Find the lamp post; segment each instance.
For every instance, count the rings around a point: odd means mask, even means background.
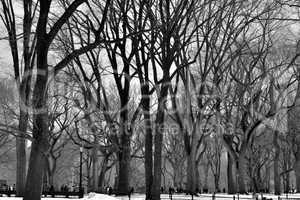
[[[83,146],[81,146],[80,149],[80,173],[79,177],[80,175],[79,180],[79,192],[80,192],[82,196],[81,199],[83,197],[83,193],[82,182],[82,164],[83,150]]]

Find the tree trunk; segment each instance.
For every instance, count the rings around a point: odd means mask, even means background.
[[[57,162],[56,158],[52,155],[49,154],[46,159],[45,162],[45,166],[46,166],[45,168],[48,179],[48,185],[50,186],[54,186],[54,177],[56,169],[57,164],[55,163]]]
[[[109,156],[107,155],[105,155],[102,162],[100,174],[98,180],[98,187],[100,190],[102,192],[105,180],[105,176],[108,169],[107,167],[108,163]]]
[[[153,180],[153,148],[152,150],[153,144],[153,139],[151,123],[150,114],[150,102],[149,95],[145,94],[143,95],[144,101],[142,102],[144,114],[144,123],[146,132],[145,141],[145,174],[146,194],[146,200],[151,200],[152,198],[151,191]]]
[[[50,172],[48,172],[48,181],[50,182],[48,182],[50,186],[54,186],[54,173]]]
[[[297,152],[295,156],[294,170],[296,178],[296,191],[299,192],[300,192],[300,152]]]
[[[88,192],[90,192],[92,187],[91,180],[91,173],[90,175],[91,171],[91,165],[89,163],[89,159],[90,155],[89,152],[86,160],[85,163],[86,167],[86,171],[87,183]]]
[[[119,176],[118,174],[119,172],[119,162],[117,162],[116,165],[116,172],[114,180],[114,184],[113,188],[116,189],[118,186],[119,177],[118,179]]]
[[[44,144],[43,140],[38,139],[40,140],[33,141],[31,148],[31,152],[30,156],[28,172],[25,190],[24,199],[25,200],[40,200],[41,198],[42,188],[43,178],[45,166],[45,159],[46,159],[44,155],[45,151]]]
[[[34,108],[36,108],[33,117],[33,138],[34,138],[32,143],[29,164],[27,176],[25,192],[24,196],[24,200],[40,200],[41,198],[43,178],[45,166],[45,161],[47,152],[49,147],[48,138],[48,119],[47,110],[43,106],[47,105],[46,100],[46,88],[47,78],[38,74],[36,84],[33,95]]]
[[[201,184],[200,180],[200,176],[199,167],[198,169],[199,164],[197,162],[196,165],[196,188],[198,188],[199,189]]]
[[[275,195],[280,195],[281,191],[280,190],[280,182],[279,165],[280,149],[278,142],[278,132],[277,129],[274,133],[273,144],[275,149],[274,164],[274,187]]]
[[[266,166],[265,171],[265,177],[264,184],[268,192],[269,190],[270,192],[270,176],[271,178],[270,173],[270,169],[271,167],[270,166]]]
[[[100,190],[100,192],[103,192],[105,177],[105,170],[103,169],[101,169],[100,174],[98,180],[98,187]]]
[[[25,190],[24,200],[40,200],[41,198],[43,178],[45,166],[45,156],[48,152],[49,146],[48,137],[49,139],[48,127],[49,129],[48,122],[47,95],[48,69],[48,64],[47,60],[48,52],[48,46],[46,42],[47,34],[47,20],[50,7],[50,1],[40,1],[40,14],[36,30],[37,40],[36,44],[37,72],[36,80],[33,92],[33,135],[33,141],[32,143]]]
[[[97,192],[98,190],[98,159],[96,142],[95,140],[94,146],[92,150],[92,192]]]
[[[286,159],[285,157],[286,161],[286,166],[287,164],[286,170],[288,170],[290,168],[291,164],[291,152],[290,148],[287,152]],[[290,189],[290,173],[288,173],[290,172],[286,173],[285,178],[286,178],[285,191],[289,191]],[[294,189],[293,187],[292,189]]]
[[[236,189],[233,170],[234,168],[234,161],[232,157],[231,158],[230,153],[227,153],[227,163],[228,161],[227,168],[227,180],[228,194],[234,194],[236,193]]]
[[[288,193],[290,190],[290,173],[287,173],[285,176],[285,189],[284,187],[285,193]]]
[[[119,159],[119,163],[118,186],[118,194],[121,195],[126,195],[128,194],[129,186],[129,180],[130,160],[130,137],[127,133],[123,133],[121,137],[121,145],[118,158]]]
[[[207,190],[208,193],[208,179],[209,167],[209,163],[208,162],[204,164],[204,178],[203,185],[203,189]]]
[[[16,179],[16,195],[19,197],[24,195],[25,184],[26,180],[26,142],[25,138],[21,135],[16,138],[16,152],[17,156]],[[25,110],[24,112],[21,106],[20,108],[19,127],[19,131],[24,134],[26,134],[28,121],[28,114]]]
[[[300,192],[300,140],[299,135],[300,129],[300,125],[299,121],[300,117],[300,79],[298,78],[298,82],[298,86],[296,96],[294,102],[294,106],[290,109],[288,111],[288,132],[289,134],[295,142],[293,145],[297,146],[297,151],[293,154],[295,154],[295,158],[294,169],[296,181],[296,188],[297,192]],[[300,71],[300,69],[298,65],[297,75],[299,78]]]
[[[244,154],[245,153],[241,152],[238,159],[237,163],[236,167],[237,165],[237,178],[238,188],[238,192],[241,194],[245,194],[246,192],[245,179],[246,181],[246,160],[244,156]]]
[[[195,152],[193,149],[187,156],[187,188],[186,188],[189,193],[194,193],[196,188],[196,170],[195,153]],[[190,148],[194,149],[193,147]]]
[[[153,168],[154,174],[153,178],[152,191],[152,200],[160,200],[161,184],[162,162],[162,147],[164,126],[164,116],[165,102],[168,92],[168,73],[167,75],[165,74],[163,79],[164,79],[163,83],[162,84],[161,89],[158,100],[158,105],[156,117],[155,122],[155,126],[154,147],[154,164]]]
[[[154,138],[155,147],[154,154],[154,174],[152,188],[152,194],[153,200],[160,200],[160,195],[161,181],[162,167],[161,169],[162,163],[162,148],[163,134],[163,130],[158,127],[157,126],[156,131]]]
[[[132,125],[127,125],[129,124],[128,115],[129,89],[127,90],[125,89],[122,93],[120,89],[119,88],[119,93],[121,102],[120,123],[119,131],[120,133],[120,141],[118,155],[119,168],[118,177],[117,194],[120,195],[127,195],[129,190],[129,176],[130,166],[131,154],[130,156],[131,150],[130,143],[131,135],[131,131]],[[125,83],[129,88],[129,83],[127,79]]]
[[[219,175],[215,174],[217,175],[214,175],[214,180],[215,188],[215,192],[219,192],[220,191],[219,184]]]

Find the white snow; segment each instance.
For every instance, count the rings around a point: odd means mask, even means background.
[[[82,199],[87,200],[118,200],[117,198],[107,195],[103,194],[93,193],[89,193],[88,196],[86,196]]]
[[[90,193],[87,195],[85,195],[85,197],[81,199],[75,198],[48,198],[50,197],[46,198],[42,198],[42,200],[71,200],[75,199],[82,200],[120,200],[116,198],[108,195],[102,194]],[[0,200],[22,200],[22,198],[18,197],[0,197]]]

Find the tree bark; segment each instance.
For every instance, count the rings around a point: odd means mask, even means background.
[[[203,189],[208,190],[208,180],[209,166],[208,162],[204,164],[204,178],[203,185]]]
[[[146,200],[151,200],[152,198],[151,191],[153,180],[153,148],[152,150],[153,144],[153,138],[151,124],[150,113],[150,100],[148,100],[145,104],[144,109],[145,131],[146,129],[145,144],[145,172],[146,192]]]
[[[198,169],[199,164],[197,162],[196,165],[196,188],[198,188],[199,190],[201,182],[200,181],[200,176],[199,167]]]
[[[36,112],[33,116],[33,138],[34,138],[32,143],[29,164],[27,177],[25,191],[24,200],[40,200],[41,198],[42,187],[44,170],[45,168],[45,161],[47,152],[49,147],[48,138],[48,118],[46,110],[43,106],[47,105],[46,100],[46,95],[47,76],[38,75],[35,87],[33,94],[33,99],[35,111]]]
[[[136,60],[139,67],[140,66],[138,72],[141,88],[140,86],[142,96],[141,103],[143,111],[144,123],[145,137],[145,162],[144,164],[145,168],[145,172],[146,200],[152,200],[152,194],[153,174],[153,142],[152,125],[150,111],[150,96],[151,96],[149,87],[150,83],[148,75],[148,66],[145,62],[144,69],[144,78],[141,67],[141,62],[139,58],[139,54],[137,52],[136,56]]]
[[[26,141],[22,134],[20,136],[16,138],[16,147],[17,161],[16,180],[16,195],[19,197],[24,195],[25,184],[26,180]],[[24,112],[21,106],[20,108],[19,127],[19,131],[24,134],[25,134],[27,130],[28,118],[28,114],[25,110]]]
[[[299,192],[300,192],[300,152],[297,152],[295,156],[295,160],[294,167],[296,182],[296,191]],[[298,149],[300,146],[299,144]]]
[[[119,162],[118,187],[118,194],[121,195],[126,195],[128,194],[129,186],[129,180],[130,160],[130,137],[127,133],[123,133],[121,137],[121,144],[120,148],[121,148],[118,155]]]
[[[190,154],[187,155],[187,191],[190,193],[194,193],[196,188],[196,181],[197,183],[196,177],[197,179],[196,172],[196,164],[195,159],[196,161],[195,154],[195,147],[191,147],[192,149],[190,153]]]
[[[44,145],[45,138],[40,138],[42,139],[38,139],[32,143],[29,164],[28,172],[25,190],[24,199],[25,200],[39,200],[41,199],[42,187],[45,165],[45,159],[46,159],[44,155],[45,151]]]
[[[294,106],[290,109],[288,111],[288,132],[294,141],[294,144],[297,150],[293,152],[295,157],[294,169],[296,181],[296,188],[297,192],[300,192],[300,140],[299,135],[300,129],[300,125],[299,121],[300,117],[300,80],[299,76],[300,72],[300,68],[298,67],[297,75],[298,79],[298,84],[296,96],[294,102]]]
[[[233,173],[234,165],[234,161],[230,155],[230,153],[227,153],[227,163],[228,161],[227,168],[227,180],[228,194],[234,194],[236,193],[236,189],[234,177]]]
[[[243,151],[241,151],[239,157],[238,156],[237,167],[237,172],[238,192],[242,194],[245,194],[246,192],[245,179],[246,181],[246,161],[245,156]]]
[[[97,192],[98,190],[98,158],[97,151],[96,140],[95,138],[94,148],[93,146],[92,153],[92,190],[93,192]]]
[[[48,67],[48,63],[47,59],[48,53],[48,46],[46,41],[47,35],[47,20],[50,7],[50,1],[40,1],[40,15],[38,21],[36,32],[37,38],[36,48],[37,60],[37,75],[35,84],[33,92],[33,141],[32,143],[25,190],[24,200],[40,200],[41,198],[43,178],[45,166],[45,161],[49,146],[48,139],[49,134],[48,130],[47,95]]]
[[[275,149],[274,164],[274,187],[275,195],[280,195],[281,191],[280,190],[280,182],[279,165],[280,149],[278,142],[278,132],[277,129],[274,133],[273,144]]]
[[[155,184],[152,184],[152,194],[153,200],[160,200],[160,196],[161,180],[162,168],[161,170],[162,162],[162,148],[163,134],[163,130],[157,126],[154,138],[155,147],[154,152],[154,170],[153,183]],[[158,120],[161,121],[161,120],[162,119]],[[162,123],[157,123],[160,124]]]
[[[50,186],[54,186],[54,174],[50,172],[49,171],[48,176],[49,184]]]
[[[163,82],[161,88],[159,95],[157,112],[155,122],[155,126],[154,147],[154,161],[153,172],[154,170],[152,189],[152,200],[160,200],[161,185],[162,163],[162,143],[163,139],[164,123],[164,115],[165,103],[168,92],[169,76],[168,72],[164,72]]]
[[[33,135],[34,139],[32,143],[29,163],[28,172],[25,191],[24,200],[40,200],[41,198],[42,187],[45,164],[46,155],[49,147],[48,140],[48,123],[47,114],[40,110],[41,113],[34,114],[33,122],[34,126],[33,131]],[[45,105],[45,96],[43,95],[46,90],[46,81],[38,78],[34,92],[35,97],[38,98],[36,101],[37,108],[41,108],[41,105]]]
[[[285,177],[284,181],[285,181],[284,187],[285,185],[284,189],[285,193],[288,193],[290,190],[290,173],[288,173],[283,177]]]

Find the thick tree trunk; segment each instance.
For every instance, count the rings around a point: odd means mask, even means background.
[[[41,198],[43,178],[45,166],[45,156],[48,152],[49,144],[48,139],[49,135],[48,130],[48,120],[47,97],[48,67],[47,57],[48,55],[48,46],[46,42],[47,34],[47,20],[50,7],[50,1],[40,1],[40,15],[38,21],[36,32],[37,38],[36,46],[37,68],[37,75],[33,93],[33,139],[30,156],[29,164],[25,189],[24,200],[40,200]]]
[[[187,188],[186,188],[189,193],[195,193],[196,187],[196,177],[197,179],[196,172],[195,151],[193,150],[187,156]],[[194,149],[193,147],[191,148]]]
[[[227,162],[228,160],[227,169],[227,180],[228,194],[234,194],[236,193],[236,189],[234,175],[233,171],[234,167],[234,161],[230,155],[231,154],[227,153]]]
[[[122,90],[119,88],[119,94],[121,102],[120,123],[119,131],[120,135],[120,139],[118,155],[119,168],[118,177],[117,194],[120,195],[127,195],[129,190],[129,177],[131,154],[130,156],[131,150],[130,143],[131,135],[131,131],[132,125],[129,126],[128,114],[129,90]],[[129,88],[129,81],[127,80],[126,79],[125,83]],[[127,88],[126,86],[124,87]]]
[[[209,166],[208,161],[206,164],[205,162],[204,169],[204,178],[203,185],[203,189],[208,190],[208,178]]]
[[[241,152],[238,159],[237,163],[236,167],[237,165],[237,178],[238,188],[238,192],[242,194],[246,193],[246,187],[245,183],[246,177],[246,158],[245,160],[244,154],[245,153]]]
[[[119,159],[119,163],[118,186],[118,194],[121,195],[126,195],[128,194],[129,186],[129,180],[130,160],[130,136],[126,133],[121,135],[121,147],[118,158]]]
[[[16,138],[16,149],[17,159],[16,178],[16,195],[19,197],[24,195],[25,184],[26,180],[26,142],[25,138],[21,135],[20,136]],[[25,134],[27,130],[28,118],[28,113],[23,111],[22,107],[20,107],[19,127],[19,131],[24,134]]]
[[[160,200],[160,193],[161,183],[162,167],[161,169],[162,163],[162,148],[163,134],[163,130],[158,127],[157,126],[156,131],[154,138],[155,147],[154,154],[154,172],[152,188],[152,196],[153,200]]]
[[[24,200],[40,200],[41,198],[42,187],[45,164],[46,155],[49,147],[48,138],[48,120],[47,109],[43,106],[47,106],[46,95],[47,76],[38,75],[33,95],[34,109],[35,107],[33,118],[33,138],[34,138],[32,143],[29,164],[27,176],[25,192],[24,196]]]
[[[158,107],[155,122],[155,126],[154,147],[154,164],[153,168],[154,174],[153,178],[152,191],[152,200],[160,200],[161,185],[162,163],[162,144],[163,140],[164,124],[164,116],[165,102],[168,92],[168,75],[164,74],[164,80],[162,84],[161,89],[158,100]]]
[[[292,138],[295,142],[295,144],[293,144],[297,146],[297,152],[295,152],[295,158],[294,169],[296,181],[296,188],[297,192],[300,192],[300,140],[299,136],[300,130],[300,121],[299,123],[300,115],[300,79],[298,79],[298,86],[296,95],[294,103],[294,105],[288,112],[288,132]],[[297,77],[299,77],[300,72],[300,68],[298,67]]]
[[[37,139],[39,140],[33,141],[31,148],[31,152],[30,156],[28,173],[27,178],[25,192],[24,196],[24,200],[40,200],[41,198],[42,188],[43,178],[45,166],[45,157],[44,155],[45,151],[44,144],[45,142],[41,139]]]
[[[108,169],[107,167],[108,163],[109,156],[107,155],[105,155],[102,162],[100,174],[98,180],[98,187],[100,190],[101,193],[104,188],[105,178],[106,173]]]
[[[49,183],[47,183],[51,186],[54,186],[54,173],[49,172],[48,175],[48,179]]]
[[[278,142],[278,131],[274,131],[274,133],[273,144],[275,149],[274,162],[274,189],[275,195],[280,195],[281,191],[280,192],[281,185],[280,187],[280,182],[279,165],[280,149]]]
[[[27,177],[24,198],[24,200],[40,200],[41,196],[43,180],[44,171],[45,167],[46,155],[49,147],[48,140],[48,126],[47,113],[44,113],[40,110],[42,113],[36,114],[34,116],[33,122],[35,125],[33,129],[33,135],[34,139],[32,143],[30,157]],[[43,98],[43,92],[38,92],[34,95],[40,95],[40,98]],[[42,86],[42,82],[38,87]],[[35,89],[37,91],[41,91],[36,89]],[[46,90],[41,90],[44,91]]]
[[[142,102],[144,113],[144,123],[146,132],[145,141],[145,174],[146,194],[146,200],[150,200],[152,199],[151,188],[152,190],[153,176],[153,148],[152,150],[153,144],[153,139],[151,123],[150,114],[150,102],[149,95],[145,94],[142,96],[145,98],[143,102]]]

